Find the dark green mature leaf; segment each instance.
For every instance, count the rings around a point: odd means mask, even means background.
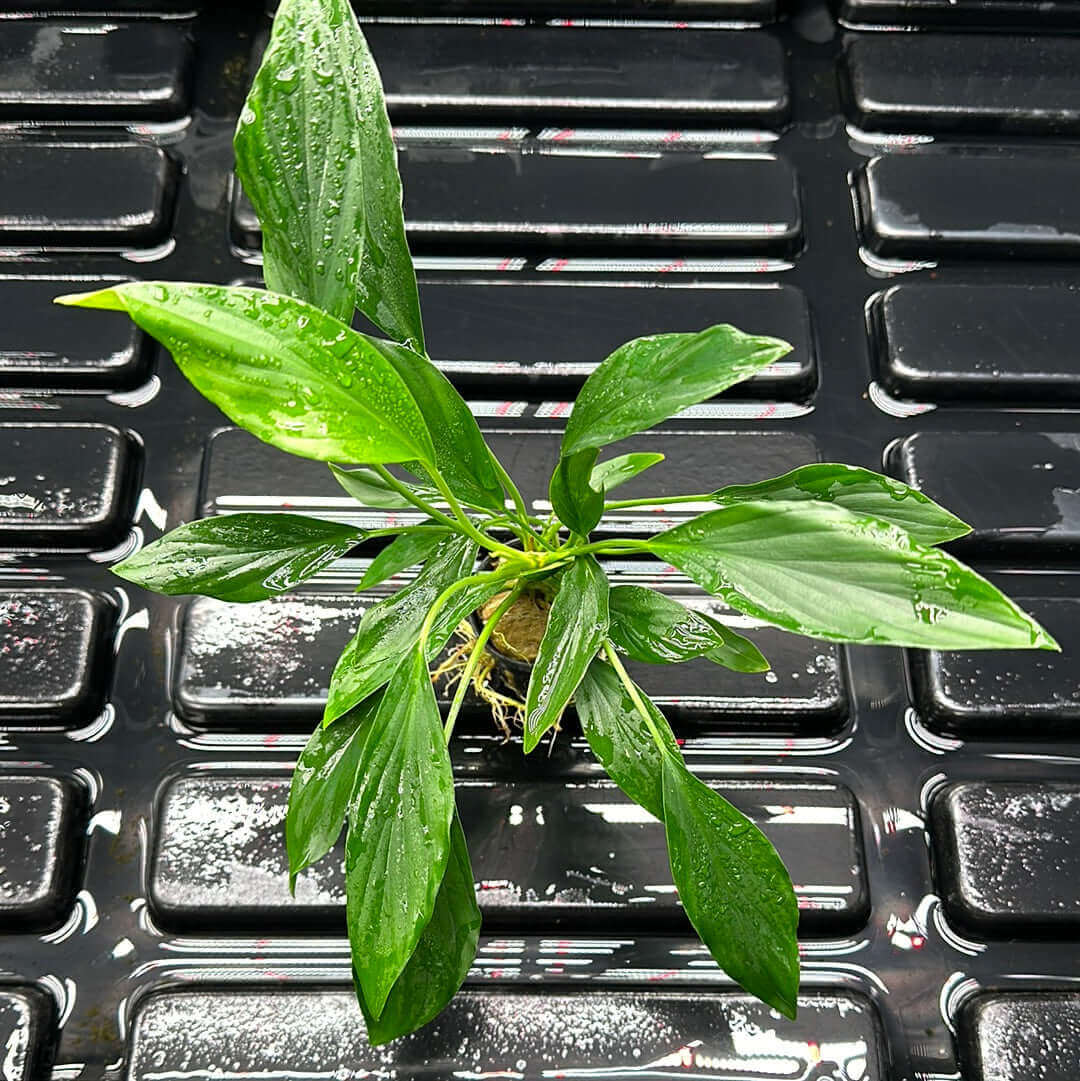
[[[660,592],[640,586],[615,586],[610,592],[609,605],[610,622],[608,636],[618,649],[634,660],[656,664],[677,663],[704,655],[717,663],[741,672],[764,672],[770,666],[754,644],[717,621],[691,610]]]
[[[269,444],[303,457],[331,461],[379,463],[434,459],[434,448],[420,409],[399,373],[367,339],[311,305],[283,295],[250,288],[166,282],[132,282],[89,293],[56,298],[58,303],[127,312],[134,321],[169,349],[184,375],[232,420]]]
[[[614,669],[604,660],[597,658],[592,661],[575,694],[575,704],[583,731],[593,753],[609,775],[627,796],[657,818],[663,819],[661,753],[646,723],[638,712]],[[678,756],[678,747],[667,720],[645,693],[641,692],[641,697],[671,754]]]
[[[557,722],[605,638],[608,624],[608,581],[598,563],[590,556],[577,557],[556,579],[557,588],[548,617],[548,624],[540,644],[527,691],[523,741],[526,754],[533,750],[545,732]]]
[[[282,0],[276,13],[271,38],[242,110],[234,139],[236,170],[262,225],[265,282],[270,289],[309,302],[348,324],[355,310],[365,231],[365,169],[369,166],[363,151],[365,64],[366,47],[348,0]],[[381,179],[375,174],[367,182],[375,184]]]
[[[433,913],[436,895],[443,879],[450,848],[450,824],[454,809],[453,778],[439,711],[424,655],[417,646],[403,659],[389,683],[370,725],[360,758],[358,782],[350,801],[346,847],[347,918],[354,970],[372,1017],[381,1017],[391,988],[401,975]]]
[[[594,449],[588,449],[577,454],[560,459],[550,479],[549,496],[554,511],[559,520],[573,532],[586,537],[599,521],[603,513],[604,501],[604,490],[592,487],[593,466],[598,452]]]
[[[593,467],[590,483],[593,488],[608,492],[632,479],[642,472],[664,460],[664,455],[660,453],[639,452],[620,455],[597,464]]]
[[[362,112],[359,133],[359,157],[363,160],[366,233],[360,270],[357,303],[361,311],[388,336],[424,353],[425,345],[414,267],[407,244],[402,208],[402,188],[397,166],[397,153],[385,104],[380,76],[362,33],[357,58],[362,73],[359,91]]]
[[[330,470],[343,489],[363,506],[393,509],[412,509],[414,505],[373,470],[364,468],[343,469],[331,463]],[[408,486],[423,499],[438,498],[438,494],[431,489]]]
[[[233,602],[257,602],[292,588],[339,558],[363,538],[365,530],[297,515],[242,513],[191,522],[180,526],[110,569],[118,576],[150,590],[167,595],[198,594]]]
[[[364,612],[356,633],[344,649],[332,673],[323,724],[328,725],[357,705],[386,682],[415,643],[429,608],[440,594],[451,584],[471,572],[475,563],[476,546],[470,539],[454,534],[443,540],[414,580],[390,597],[373,605]],[[429,645],[439,651],[446,642],[438,643],[437,635],[433,634]]]
[[[794,501],[813,500],[839,505],[856,514],[875,517],[904,529],[920,542],[927,545],[941,544],[970,533],[971,527],[918,491],[899,481],[859,467],[828,463],[799,467],[779,477],[754,484],[728,486],[713,493],[713,499],[722,504],[768,500]]]
[[[798,907],[788,872],[767,838],[739,811],[689,772],[680,758],[664,753],[662,763],[664,819],[673,879],[687,915],[719,966],[746,989],[788,1017],[795,1018],[799,978],[797,937]]]
[[[433,526],[424,530],[400,534],[375,556],[359,582],[357,592],[362,591],[382,582],[399,572],[425,560],[447,536],[448,530]]]
[[[696,333],[664,334],[636,339],[621,346],[598,366],[584,383],[567,422],[561,449],[563,458],[588,448],[598,448],[647,429],[687,407],[707,399],[749,377],[791,351],[790,345],[777,339],[747,335],[724,323]]]
[[[412,394],[424,417],[434,445],[434,463],[459,500],[500,512],[504,510],[503,489],[492,461],[492,455],[467,404],[446,378],[429,360],[402,346],[370,338],[368,342],[394,367]],[[406,467],[428,480],[426,471],[406,462]]]
[[[359,765],[371,722],[381,702],[382,694],[372,696],[330,729],[316,728],[298,759],[292,778],[285,828],[290,874],[290,889],[294,887],[297,875],[305,868],[323,857],[334,846],[345,822],[349,801],[357,781]]]
[[[358,998],[364,1014],[369,1043],[379,1045],[416,1030],[434,1019],[454,996],[464,981],[475,958],[482,916],[476,902],[474,880],[465,838],[456,813],[451,824],[450,850],[445,873],[436,898],[433,914],[404,970],[392,988],[380,1017],[373,1017],[358,985]]]
[[[947,649],[1017,648],[1059,648],[1047,632],[991,584],[941,550],[922,545],[898,528],[827,503],[807,502],[752,502],[708,512],[649,540],[649,549],[740,611],[797,633],[834,641]]]

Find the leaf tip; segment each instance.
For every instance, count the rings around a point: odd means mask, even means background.
[[[53,303],[62,306],[91,308],[109,310],[124,310],[113,287],[106,288],[82,293],[63,294],[53,298]]]

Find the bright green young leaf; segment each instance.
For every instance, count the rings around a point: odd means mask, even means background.
[[[114,574],[143,587],[165,595],[198,594],[233,602],[258,602],[287,590],[308,579],[350,550],[365,535],[362,529],[296,515],[243,513],[195,521],[180,526],[111,568]]]
[[[504,510],[503,489],[492,461],[492,455],[468,406],[444,375],[427,359],[404,347],[369,337],[366,341],[391,364],[409,389],[423,414],[434,445],[434,463],[460,501],[500,512]],[[406,462],[406,467],[428,480],[427,472]]]
[[[574,533],[586,537],[597,524],[603,514],[604,492],[593,487],[590,480],[597,453],[596,449],[588,449],[574,455],[560,459],[550,479],[549,494],[553,510],[560,521]]]
[[[704,655],[717,663],[741,672],[764,672],[770,666],[754,644],[715,620],[689,609],[662,593],[642,586],[622,585],[611,588],[609,600],[609,637],[619,650],[634,660],[654,664],[677,663]]]
[[[749,377],[791,351],[791,345],[777,339],[747,335],[724,323],[696,333],[663,334],[636,339],[621,346],[596,368],[583,385],[567,422],[560,452],[564,458],[585,449],[602,447],[654,426],[683,409],[707,399]]]
[[[602,658],[592,660],[575,694],[575,704],[583,731],[593,753],[609,775],[627,796],[657,818],[663,819],[661,753],[647,725],[638,712],[614,669]],[[675,756],[679,755],[678,746],[665,717],[642,691],[641,697],[665,743]]]
[[[391,679],[372,720],[359,759],[357,784],[349,804],[346,856],[347,921],[354,969],[372,1017],[381,1017],[390,990],[401,975],[433,913],[436,895],[443,879],[450,848],[450,825],[454,810],[453,778],[439,711],[424,655],[417,646],[404,658]]]
[[[375,471],[365,468],[344,469],[331,463],[329,467],[334,477],[345,491],[364,507],[395,509],[413,509],[414,505],[399,492],[387,484]],[[410,486],[422,499],[438,498],[437,493],[432,490]]]
[[[828,463],[799,467],[779,477],[753,484],[728,486],[714,493],[713,498],[719,503],[728,505],[741,502],[771,500],[791,501],[814,500],[838,505],[856,514],[875,517],[904,529],[918,541],[927,545],[941,544],[968,534],[972,530],[968,525],[918,491],[899,481],[859,467]]]
[[[386,580],[401,571],[424,561],[447,536],[447,530],[433,526],[424,530],[399,535],[376,555],[362,577],[357,588],[358,592],[366,590]]]
[[[465,838],[456,813],[451,824],[450,850],[445,873],[436,898],[433,914],[404,970],[392,988],[380,1018],[373,1017],[361,992],[357,994],[364,1014],[369,1043],[380,1045],[416,1030],[434,1019],[451,1000],[463,983],[475,958],[482,916],[476,902],[474,881]]]
[[[262,226],[265,282],[270,289],[308,302],[349,324],[355,310],[365,231],[365,177],[368,161],[363,155],[365,64],[366,47],[348,0],[282,0],[275,16],[271,37],[242,111],[234,139],[236,170]]]
[[[294,888],[296,877],[305,868],[325,856],[334,846],[345,822],[350,798],[356,784],[365,739],[382,696],[376,693],[330,729],[317,727],[300,755],[292,777],[285,828],[290,874],[290,889]]]
[[[524,749],[526,753],[533,750],[546,731],[556,724],[605,638],[608,624],[608,581],[598,563],[590,555],[577,558],[557,576],[557,590],[549,612],[547,628],[541,641],[527,691],[524,728]]]
[[[367,339],[311,305],[283,295],[250,288],[166,282],[132,282],[89,293],[56,298],[57,302],[83,307],[126,311],[139,326],[169,349],[184,375],[232,420],[267,443],[301,457],[358,463],[382,463],[434,459],[434,448],[420,409],[399,373]]]
[[[901,529],[832,504],[804,501],[800,502],[749,502],[706,513],[649,540],[649,549],[741,612],[798,633],[834,641],[963,650],[989,648],[1059,648],[1044,629],[986,580],[939,549],[921,545]]]
[[[373,605],[364,612],[356,633],[344,649],[332,673],[323,724],[328,725],[352,709],[385,683],[416,642],[428,610],[437,597],[452,583],[472,572],[476,555],[476,545],[467,538],[454,534],[445,538],[434,551],[417,577],[390,597]],[[435,648],[437,638],[433,633],[430,645]],[[437,651],[446,642],[437,644]]]
[[[590,480],[591,488],[608,492],[632,479],[639,474],[664,460],[663,453],[651,453],[641,452],[621,455],[596,464],[593,468]]]
[[[788,873],[769,841],[760,830],[721,796],[690,773],[680,758],[664,753],[662,764],[664,818],[672,875],[682,904],[697,932],[720,967],[747,990],[790,1018],[795,1018],[799,978],[799,964],[797,940],[798,906]]]

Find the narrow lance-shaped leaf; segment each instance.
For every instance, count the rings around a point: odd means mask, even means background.
[[[474,881],[465,838],[456,813],[451,824],[450,850],[445,873],[436,898],[433,914],[404,970],[392,988],[380,1017],[373,1017],[356,980],[358,998],[364,1014],[368,1040],[373,1045],[380,1045],[416,1030],[434,1019],[451,1000],[463,983],[475,958],[481,924],[481,914],[476,902]]]
[[[83,307],[127,311],[133,320],[169,350],[187,379],[229,418],[269,444],[299,456],[328,461],[379,463],[434,459],[434,449],[421,410],[398,372],[368,340],[314,306],[279,294],[248,288],[165,282],[126,283],[91,293],[59,297],[56,302]]]
[[[677,663],[701,656],[736,671],[753,673],[767,671],[769,664],[754,644],[717,621],[690,609],[660,592],[639,586],[615,586],[610,592],[609,605],[610,622],[608,635],[618,649],[634,660],[655,664]]]
[[[586,537],[597,524],[603,514],[604,500],[604,491],[593,486],[590,480],[594,472],[593,466],[597,453],[595,449],[589,449],[560,459],[550,479],[549,494],[553,510],[560,521],[574,533]]]
[[[372,720],[383,698],[377,693],[365,701],[338,724],[328,729],[316,728],[298,759],[292,778],[285,827],[290,876],[290,889],[294,888],[297,875],[305,868],[325,856],[335,844],[344,825],[351,795],[357,782],[359,765]]]
[[[360,309],[387,335],[424,353],[425,346],[415,272],[407,244],[402,206],[402,188],[397,165],[397,154],[378,71],[363,35],[359,34],[359,45],[355,59],[361,71],[359,89],[362,114],[359,135],[359,153],[364,163],[365,238],[359,277],[357,302]]]
[[[534,749],[546,731],[556,724],[605,638],[608,624],[608,581],[598,563],[590,556],[577,557],[557,578],[557,589],[549,612],[547,628],[541,640],[527,690],[523,741],[526,754]]]
[[[971,530],[968,525],[915,489],[899,481],[860,467],[828,463],[799,467],[781,476],[753,484],[728,486],[715,492],[711,498],[722,504],[769,500],[793,501],[812,500],[838,505],[854,513],[877,518],[902,528],[923,544],[932,545],[941,544],[968,534]]]
[[[369,337],[367,342],[393,366],[418,403],[432,438],[434,449],[434,464],[460,501],[500,512],[504,509],[504,493],[490,451],[467,404],[442,373],[426,358],[404,347]],[[425,481],[430,479],[422,463],[404,463]]]
[[[665,459],[663,453],[643,452],[623,454],[598,463],[593,468],[590,480],[591,487],[601,491],[608,492],[620,486]]]
[[[432,914],[450,850],[450,824],[454,809],[453,776],[434,692],[424,655],[417,645],[407,656],[394,674],[372,720],[358,763],[358,782],[350,802],[346,846],[347,918],[354,970],[371,1016],[380,1018],[391,989],[406,967]]]
[[[648,726],[641,716],[613,668],[600,657],[592,661],[575,694],[575,703],[583,731],[593,753],[609,775],[627,796],[657,818],[663,819],[661,752]],[[641,697],[667,749],[677,757],[678,747],[667,720],[651,700],[641,691]]]
[[[183,524],[110,569],[121,578],[165,595],[199,594],[231,602],[250,602],[268,599],[310,578],[349,550],[365,536],[363,529],[296,515],[242,513]]]
[[[414,505],[402,494],[391,486],[373,470],[364,467],[345,469],[331,463],[330,469],[334,477],[345,491],[362,506],[391,509],[413,509]],[[434,490],[409,486],[422,499],[439,498]]]
[[[446,537],[428,559],[422,571],[414,580],[390,597],[365,610],[355,634],[343,651],[332,673],[323,724],[329,724],[346,713],[385,683],[416,641],[429,608],[443,591],[454,582],[470,573],[475,563],[476,545],[467,538],[455,534]],[[443,644],[433,634],[430,645],[434,650],[441,649]]]
[[[878,519],[856,515],[834,504],[803,502],[749,502],[709,512],[649,540],[649,549],[742,612],[797,633],[833,641],[946,649],[1017,648],[1059,648],[1046,631],[990,583],[941,550],[920,544],[907,533]]]
[[[357,592],[364,591],[402,571],[425,560],[448,535],[448,531],[435,525],[425,529],[399,535],[375,556],[359,582]]]
[[[564,458],[588,448],[598,448],[654,426],[683,409],[707,399],[749,377],[791,351],[791,345],[777,339],[748,335],[723,323],[696,333],[663,334],[636,339],[623,345],[602,362],[587,379],[568,418],[561,449]]]
[[[790,1018],[795,1018],[799,973],[797,936],[798,906],[788,873],[767,837],[737,809],[688,771],[680,757],[665,753],[661,756],[664,818],[672,875],[682,904],[695,929],[720,967],[746,989]]]
[[[270,39],[242,111],[234,139],[237,172],[262,226],[264,277],[270,289],[309,302],[345,322],[352,322],[365,237],[365,160],[363,149],[365,62],[366,47],[348,0],[282,0],[276,14]]]

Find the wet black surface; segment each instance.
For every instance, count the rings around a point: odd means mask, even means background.
[[[614,343],[645,331],[692,329],[723,320],[792,339],[794,367],[700,408],[631,445],[671,457],[621,491],[629,497],[712,489],[822,459],[882,468],[891,446],[912,435],[919,480],[979,528],[964,552],[1046,620],[1064,655],[939,655],[940,693],[899,650],[826,647],[740,624],[773,662],[772,675],[734,677],[706,665],[650,670],[694,770],[708,782],[746,786],[737,798],[772,831],[801,880],[804,1005],[794,1025],[737,994],[684,924],[663,882],[653,826],[616,801],[569,716],[554,745],[525,760],[473,705],[452,748],[488,920],[465,997],[442,1022],[402,1046],[371,1055],[352,999],[331,861],[314,869],[297,905],[282,904],[281,785],[314,723],[333,643],[360,609],[334,615],[371,555],[361,551],[302,590],[268,636],[237,624],[261,609],[208,609],[197,679],[183,601],[144,594],[107,574],[109,561],[197,515],[256,509],[357,516],[325,470],[257,446],[199,398],[157,348],[127,360],[124,326],[110,314],[45,310],[43,297],[109,278],[251,281],[259,272],[252,222],[235,226],[230,137],[264,21],[258,6],[206,5],[198,18],[173,18],[179,5],[129,1],[108,10],[193,41],[184,116],[158,123],[85,103],[61,120],[9,116],[0,149],[0,208],[19,228],[0,238],[0,399],[8,428],[0,428],[0,589],[79,590],[109,603],[103,653],[91,665],[96,703],[75,728],[27,731],[0,718],[0,777],[61,778],[83,797],[82,852],[54,861],[71,882],[54,931],[0,931],[4,988],[29,987],[44,1010],[32,1041],[55,1067],[54,1081],[227,1081],[379,1071],[443,1077],[455,1071],[523,1077],[672,1075],[910,1081],[1045,1076],[1073,1079],[1079,937],[1074,923],[1035,920],[1055,876],[999,876],[993,932],[964,921],[951,894],[938,790],[1012,784],[1043,801],[1077,774],[1075,620],[1080,420],[1073,409],[1074,143],[1027,115],[991,132],[965,81],[924,78],[937,112],[924,122],[856,115],[846,99],[845,32],[823,5],[807,1],[772,24],[738,28],[773,11],[760,3],[620,3],[650,56],[714,49],[717,57],[784,57],[790,116],[758,108],[668,123],[625,104],[641,82],[611,87],[619,102],[571,114],[533,101],[518,114],[460,100],[422,128],[398,122],[416,208],[467,231],[416,232],[432,344],[532,501],[542,501],[572,388]],[[1010,51],[1018,106],[1030,91],[1067,119],[1075,88],[1053,103],[1057,27],[1080,24],[1077,3],[848,1],[848,13],[887,24],[1025,27]],[[584,41],[611,41],[619,28],[562,27],[563,20],[615,13],[614,3],[371,0],[367,13],[528,17],[582,69]],[[913,263],[872,252],[853,215],[856,178],[875,155],[911,172],[914,192],[880,218],[912,230]],[[1073,866],[1080,837],[1064,812],[1025,822],[1047,869]],[[895,284],[889,342],[926,381],[887,374],[865,307]],[[408,29],[416,54],[475,32],[475,72],[508,66],[486,52],[493,28]],[[50,647],[39,683],[15,680],[20,695],[46,694],[85,663],[85,646]],[[861,35],[905,55],[915,80],[933,39],[900,30]],[[181,785],[207,798],[188,802],[184,844],[165,843],[164,814]],[[604,528],[639,531],[679,521],[686,507],[638,511]],[[1007,852],[1012,834],[1001,804],[981,832],[985,851]],[[99,146],[72,159],[36,150],[37,173],[21,167],[37,143]],[[659,568],[629,561],[609,567],[620,582],[649,582]],[[532,79],[556,78],[562,51],[549,50]],[[606,235],[603,224],[645,224],[646,232]],[[712,81],[696,100],[733,104]],[[8,293],[8,279],[61,279]],[[15,1021],[0,999],[0,1048]],[[687,581],[665,573],[664,588],[690,597]],[[581,235],[522,228],[578,223]],[[380,22],[372,39],[393,40],[395,22]],[[271,778],[260,805],[240,797]],[[0,655],[0,686],[16,670]]]
[[[37,1081],[48,1068],[48,1058],[52,1043],[50,1028],[53,1021],[53,1007],[48,995],[36,988],[0,984],[0,1045],[5,1053],[3,1065],[9,1081]]]

